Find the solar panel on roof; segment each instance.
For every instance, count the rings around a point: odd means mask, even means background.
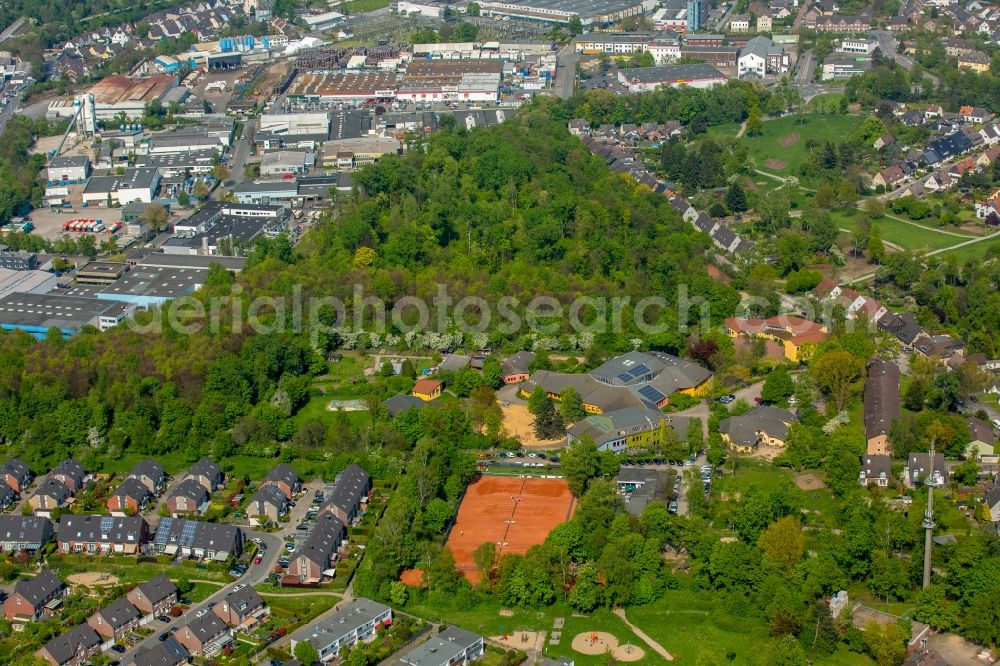
[[[114,523],[114,517],[106,516],[101,518],[100,527],[101,532],[109,530],[113,527]]]
[[[172,518],[167,517],[162,519],[158,526],[154,540],[158,542],[164,542],[167,540],[173,520]]]
[[[637,392],[643,397],[655,403],[658,403],[666,397],[662,392],[651,386],[644,386]]]
[[[195,532],[198,526],[198,523],[194,521],[186,521],[184,524],[180,541],[183,545],[191,545],[193,542]]]
[[[625,383],[629,382],[634,378],[629,373],[625,372],[618,374],[617,377],[618,379]]]
[[[638,377],[644,374],[648,374],[651,370],[644,364],[642,364],[632,369],[628,372],[634,377]]]

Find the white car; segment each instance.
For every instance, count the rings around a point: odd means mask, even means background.
[[[993,427],[997,429],[1000,429],[1000,419],[994,419],[992,422]]]

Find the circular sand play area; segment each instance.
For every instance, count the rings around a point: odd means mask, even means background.
[[[87,586],[91,587],[98,586],[112,586],[118,584],[119,580],[117,576],[111,574],[98,572],[87,572],[83,573],[78,573],[70,575],[67,579],[70,584]]]
[[[605,632],[584,632],[576,635],[572,642],[572,648],[579,653],[586,655],[601,655],[611,652],[614,658],[619,661],[638,661],[644,657],[644,650],[637,646],[629,644],[620,645],[616,637],[612,634]]]

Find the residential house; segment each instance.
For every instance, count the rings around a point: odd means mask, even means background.
[[[47,515],[54,509],[61,508],[65,506],[67,502],[72,496],[70,489],[61,482],[55,479],[49,478],[41,484],[28,501],[29,506],[37,513]]]
[[[151,648],[139,648],[132,661],[128,666],[182,666],[190,661],[190,655],[185,647],[178,642],[172,635]]]
[[[202,610],[174,633],[174,637],[192,656],[210,658],[216,655],[227,645],[233,642],[232,632],[229,626],[214,613]]]
[[[251,585],[238,585],[213,608],[213,612],[224,622],[236,631],[248,631],[254,628],[268,614],[269,610],[263,599]]]
[[[87,624],[105,640],[118,640],[125,634],[137,626],[142,616],[139,610],[125,597],[120,597],[105,607],[97,611],[87,619]]]
[[[35,656],[46,660],[53,666],[80,666],[100,650],[101,638],[88,624],[84,623],[76,626],[52,638],[41,648],[35,652]]]
[[[932,466],[929,453],[910,453],[907,465],[904,469],[904,482],[908,488],[915,488],[922,484],[939,487],[943,486],[947,483],[949,476],[947,467],[942,453],[936,453]]]
[[[862,486],[874,486],[884,488],[888,487],[891,476],[891,458],[887,455],[866,455],[862,457],[862,469],[859,475],[859,481]]]
[[[413,409],[419,410],[428,407],[439,407],[440,403],[433,401],[426,401],[411,395],[398,394],[383,401],[390,417],[394,417],[398,414]]]
[[[364,640],[374,635],[377,628],[392,622],[392,611],[390,607],[365,598],[359,598],[328,616],[307,626],[292,634],[290,643],[292,653],[300,642],[309,642],[316,649],[321,663],[329,663],[338,657],[342,647],[348,647],[359,641]]]
[[[246,510],[251,526],[255,526],[270,523],[275,523],[288,512],[289,500],[277,485],[268,485],[260,487],[250,500]]]
[[[746,14],[733,14],[730,19],[729,26],[729,32],[736,33],[746,33],[750,31],[750,16]]]
[[[885,133],[877,138],[874,143],[874,147],[877,151],[887,147],[893,143],[894,143],[894,137],[889,133]]]
[[[883,455],[891,455],[892,451],[889,435],[893,422],[900,417],[900,373],[898,365],[893,361],[875,359],[870,366],[864,389],[864,415],[867,444],[867,452],[868,456]]]
[[[789,425],[797,420],[789,410],[768,406],[759,406],[742,415],[728,417],[719,422],[719,432],[724,442],[737,451],[750,453],[760,445],[783,447],[787,438]]]
[[[140,513],[146,509],[148,505],[154,498],[148,487],[142,481],[129,475],[107,499],[106,504],[113,516],[135,515]]]
[[[772,340],[783,345],[786,359],[794,363],[801,361],[808,360],[814,348],[830,336],[825,325],[798,317],[781,315],[776,317],[765,319],[730,317],[724,321],[728,335],[733,338],[744,337]]]
[[[152,547],[156,552],[202,560],[225,561],[232,557],[237,557],[242,553],[245,536],[243,530],[233,525],[167,517],[161,520],[152,539]]]
[[[126,478],[133,478],[139,480],[142,484],[146,486],[150,493],[157,494],[162,491],[163,487],[166,482],[166,475],[162,466],[157,462],[150,460],[143,460],[136,464],[130,471]]]
[[[332,512],[323,512],[317,518],[316,523],[304,544],[298,548],[287,569],[286,578],[291,578],[296,584],[307,585],[318,584],[325,577],[332,576],[340,545],[346,538],[346,527]]]
[[[980,74],[987,72],[990,67],[990,58],[984,53],[980,51],[976,51],[958,56],[958,69],[961,70],[971,71]]]
[[[63,553],[107,554],[128,555],[136,554],[149,539],[149,525],[141,516],[113,516],[64,514],[59,519],[56,529],[56,536],[59,550]]]
[[[174,583],[162,573],[149,580],[141,582],[129,591],[126,596],[131,603],[141,612],[145,615],[158,615],[169,611],[178,600],[178,591]]]
[[[939,118],[943,116],[944,112],[943,107],[938,104],[930,104],[925,110],[924,114],[927,119],[935,118]]]
[[[960,106],[959,114],[965,122],[970,123],[980,124],[985,122],[993,117],[993,114],[987,109],[981,107],[969,106]]]
[[[4,610],[6,619],[16,624],[21,624],[38,621],[53,608],[58,605],[59,601],[68,594],[68,589],[62,581],[49,569],[43,569],[40,573],[28,580],[20,580],[15,583],[13,589],[4,602]]]
[[[984,463],[984,458],[996,462],[996,453],[995,449],[996,441],[993,431],[990,425],[984,421],[973,416],[969,416],[967,421],[971,437],[971,441],[966,450],[966,456],[970,459]]]
[[[956,354],[960,354],[965,345],[961,340],[948,335],[936,335],[923,337],[916,341],[913,346],[913,349],[924,356],[937,356],[943,359],[947,359]]]
[[[17,493],[5,483],[0,482],[0,512],[5,511],[15,503],[17,499]]]
[[[904,349],[912,349],[914,343],[927,334],[917,321],[913,313],[907,312],[902,314],[890,313],[878,320],[877,325],[879,330],[892,334],[900,341]]]
[[[981,167],[985,167],[992,166],[1000,156],[1000,145],[994,145],[979,155],[976,161],[977,165]]]
[[[0,552],[17,552],[22,551],[35,552],[52,539],[53,535],[53,527],[51,522],[47,517],[37,516],[9,515],[0,515]],[[0,488],[6,488],[5,484],[0,484]]]
[[[352,463],[337,475],[332,488],[326,496],[326,500],[319,513],[330,512],[346,526],[350,526],[364,503],[367,502],[367,496],[372,487],[371,477],[359,466]]]
[[[301,480],[293,468],[287,464],[281,463],[270,470],[261,484],[261,488],[268,486],[273,485],[279,488],[288,500],[291,500],[299,491],[301,487]]]
[[[185,478],[172,492],[167,500],[168,511],[175,517],[181,514],[196,514],[201,512],[203,507],[207,505],[210,497],[209,492],[203,484],[192,478]]]
[[[82,487],[86,479],[86,473],[84,468],[78,461],[71,459],[67,459],[54,468],[49,475],[49,479],[54,479],[61,482],[69,489],[72,494],[76,494]]]
[[[896,164],[887,167],[878,172],[872,179],[872,186],[875,187],[881,186],[888,190],[894,187],[905,179],[906,176],[900,165]]]
[[[408,651],[399,658],[398,665],[403,666],[464,666],[474,661],[485,653],[483,637],[455,626],[449,627]]]
[[[17,458],[11,458],[0,466],[0,480],[2,480],[13,490],[19,494],[23,493],[29,486],[33,478],[31,471],[27,464]]]
[[[773,28],[773,21],[771,16],[765,13],[757,14],[756,21],[756,32],[761,33],[770,33]]]
[[[584,119],[580,118],[569,121],[568,128],[571,134],[578,136],[585,134],[589,134],[590,130],[590,123]]]
[[[985,494],[983,501],[990,516],[991,522],[995,523],[1000,522],[1000,482],[998,482]]]
[[[899,118],[900,123],[908,127],[916,127],[921,125],[924,123],[925,117],[919,111],[911,109],[903,113]]]
[[[411,394],[426,401],[433,400],[441,396],[444,384],[441,380],[431,379],[420,379],[415,382]]]
[[[194,480],[201,484],[210,493],[218,489],[223,484],[223,473],[217,464],[207,458],[202,458],[189,469],[183,478],[185,480]]]
[[[502,378],[505,384],[519,383],[527,380],[530,375],[530,366],[535,361],[535,356],[534,352],[526,351],[522,350],[514,354],[505,360],[501,365]]]

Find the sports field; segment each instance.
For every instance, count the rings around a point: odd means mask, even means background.
[[[816,114],[806,114],[801,117],[795,116],[788,116],[764,122],[762,134],[758,136],[744,136],[741,140],[745,143],[756,168],[780,176],[797,175],[800,167],[807,157],[806,138],[810,137],[820,142],[828,141],[835,142],[841,141],[853,132],[863,120],[862,116]]]
[[[565,479],[519,478],[483,476],[469,485],[459,508],[457,519],[446,544],[453,554],[458,569],[473,583],[478,582],[479,574],[472,557],[472,552],[484,542],[496,543],[498,556],[507,553],[523,554],[531,547],[542,543],[553,527],[571,518],[575,502]]]

